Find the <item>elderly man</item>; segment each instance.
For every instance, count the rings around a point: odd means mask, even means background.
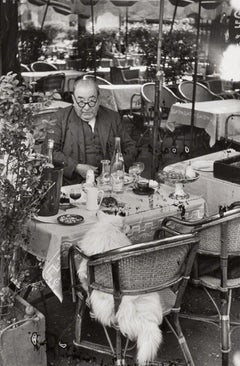
[[[57,120],[53,130],[52,137],[54,141],[53,161],[58,162],[64,162],[64,185],[80,183],[86,176],[87,169],[93,169],[96,173],[101,165],[101,160],[106,159],[111,159],[114,149],[115,137],[119,136],[121,139],[121,146],[126,168],[130,167],[136,156],[136,152],[135,143],[126,132],[120,120],[119,114],[101,106],[99,102],[99,91],[96,83],[92,80],[76,79],[73,92],[73,106],[61,109],[52,117]],[[47,136],[43,144],[42,152],[46,154],[47,144]]]

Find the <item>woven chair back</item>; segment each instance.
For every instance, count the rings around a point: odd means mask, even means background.
[[[222,245],[224,245],[229,255],[233,255],[240,254],[240,240],[239,242],[240,234],[240,212],[237,218],[235,215],[227,217],[226,220],[222,220],[216,221],[214,225],[208,228],[204,228],[204,224],[202,229],[199,233],[200,239],[199,252],[210,253],[217,255],[221,255],[221,249]]]
[[[114,293],[114,289],[118,288],[122,294],[134,295],[156,291],[167,287],[171,284],[179,282],[183,277],[189,265],[188,261],[190,252],[193,248],[192,244],[198,242],[197,238],[190,234],[167,239],[167,245],[165,240],[158,240],[148,243],[135,245],[108,252],[101,255],[91,257],[88,263],[90,284],[91,289],[98,289],[105,292]]]
[[[56,71],[57,69],[58,68],[54,65],[47,62],[35,61],[37,62],[32,63],[31,66],[31,70],[34,71]]]
[[[87,74],[83,76],[83,79],[90,79],[95,80],[96,84],[99,85],[111,85],[111,83],[107,80],[98,76],[94,77],[96,76],[89,74]]]
[[[167,86],[163,86],[161,91],[160,92],[160,104],[162,115],[162,119],[167,119],[168,115],[173,104],[177,102],[185,102],[172,92]],[[151,82],[142,85],[141,92],[144,107],[148,109],[150,109],[153,113],[153,108],[155,101],[155,83]],[[147,113],[146,110],[145,113]]]
[[[207,101],[222,99],[223,98],[219,97],[211,92],[207,87],[202,84],[197,82],[196,85],[196,91],[195,100],[196,102]],[[182,98],[188,101],[192,101],[193,95],[193,85],[194,85],[192,81],[183,81],[183,82],[179,84],[179,93],[181,94]]]

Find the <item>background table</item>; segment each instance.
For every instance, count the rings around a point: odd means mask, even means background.
[[[47,76],[51,74],[62,73],[66,74],[65,75],[65,79],[64,90],[66,92],[71,91],[72,83],[68,82],[76,78],[85,74],[85,72],[74,70],[60,70],[58,71],[48,71],[28,72],[22,72],[21,74],[24,80],[27,84],[29,84],[45,76]]]
[[[141,101],[140,96],[141,84],[114,84],[110,85],[99,85],[100,93],[100,103],[109,109],[117,111],[130,110],[131,99],[134,94],[139,94],[139,96],[134,99],[133,108],[136,109],[141,107]]]
[[[191,194],[197,194],[203,198],[207,202],[208,214],[212,215],[218,212],[219,205],[228,205],[235,201],[240,201],[240,185],[238,184],[227,181],[220,179],[214,177],[213,172],[206,172],[197,170],[200,176],[199,179],[192,183],[185,186],[185,191]],[[220,160],[232,156],[239,155],[240,153],[232,149],[217,152],[181,162],[183,164],[188,165],[189,161],[193,162],[200,161],[211,161]]]
[[[240,113],[240,100],[232,99],[228,99],[226,100],[219,100],[213,101],[199,102],[195,103],[194,126],[196,127],[203,128],[207,132],[210,137],[210,146],[213,146],[221,137],[225,137],[225,126],[226,118],[230,115],[234,113]],[[191,125],[191,117],[192,103],[177,103],[172,106],[168,118],[167,122],[167,126],[172,132],[177,124],[187,125]],[[235,125],[232,130],[230,135],[240,132],[240,125]]]
[[[78,213],[84,217],[84,222],[78,225],[69,227],[58,224],[56,217],[65,212],[60,212],[55,216],[46,218],[48,223],[39,222],[33,219],[30,224],[31,234],[31,240],[30,244],[26,249],[31,253],[40,258],[45,260],[43,271],[43,278],[51,289],[58,297],[61,302],[62,300],[61,267],[61,253],[67,255],[69,247],[74,244],[80,242],[83,236],[97,220],[96,216],[96,212],[87,211],[85,205],[81,204],[78,208],[67,210],[67,213]],[[164,185],[161,185],[160,190],[152,196],[139,196],[134,194],[129,188],[122,194],[117,195],[118,202],[122,202],[125,207],[126,216],[125,223],[128,227],[128,235],[133,243],[152,240],[155,232],[159,227],[161,220],[168,215],[181,215],[181,206],[184,205],[186,210],[186,218],[199,219],[205,214],[205,201],[201,198],[197,196],[191,196],[188,200],[179,201],[170,199],[169,194],[175,188]]]

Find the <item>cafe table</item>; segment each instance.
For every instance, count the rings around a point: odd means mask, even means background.
[[[66,262],[69,246],[76,244],[81,245],[81,239],[83,236],[97,220],[96,211],[88,211],[82,197],[78,206],[65,211],[60,210],[56,216],[46,217],[37,217],[31,220],[29,225],[30,229],[31,237],[30,243],[26,250],[38,258],[43,260],[44,264],[42,274],[43,278],[47,284],[61,302],[63,298],[62,290],[61,273],[62,263]],[[159,227],[161,221],[165,216],[172,215],[176,215],[181,216],[184,210],[186,219],[200,219],[205,214],[205,203],[204,199],[195,195],[191,195],[188,199],[180,200],[182,201],[169,198],[169,194],[173,191],[173,187],[162,184],[150,195],[140,195],[134,194],[131,187],[127,186],[123,193],[114,195],[118,201],[121,211],[125,213],[124,224],[125,222],[125,231],[130,239],[134,243],[152,240],[155,232]],[[84,219],[83,223],[73,226],[66,226],[58,223],[57,217],[65,213],[70,214],[74,213],[81,215]],[[72,186],[62,188],[66,193],[66,189],[71,189]]]
[[[194,121],[194,126],[199,128],[203,128],[207,133],[210,137],[209,143],[211,147],[222,137],[226,137],[225,134],[225,125],[227,117],[232,114],[240,113],[240,100],[234,99],[227,99],[225,100],[221,100],[198,102],[195,103]],[[167,123],[167,127],[172,131],[174,131],[177,125],[191,125],[192,103],[176,103],[172,105],[168,118]],[[232,130],[231,135],[238,134],[240,133],[240,124],[236,123]]]
[[[167,167],[173,167],[180,164],[186,167],[190,161],[192,166],[199,175],[199,179],[194,182],[185,186],[184,189],[187,193],[196,194],[200,196],[206,201],[207,205],[208,214],[212,215],[218,212],[219,205],[225,206],[230,204],[236,201],[240,201],[240,184],[235,183],[214,177],[213,166],[214,161],[232,157],[240,154],[240,152],[236,151],[233,149],[227,149],[229,150],[224,150],[183,161],[179,163],[170,165]]]
[[[85,74],[86,73],[82,71],[72,70],[57,70],[55,71],[36,71],[26,72],[22,72],[21,75],[26,83],[28,85],[37,80],[43,77],[48,76],[53,74],[64,73],[65,75],[65,79],[64,90],[65,92],[72,91],[68,89],[71,85],[70,81],[71,81]]]
[[[120,111],[130,110],[132,96],[136,94],[136,98],[133,99],[132,108],[137,109],[141,107],[141,101],[140,96],[141,84],[113,84],[109,85],[99,85],[100,95],[100,103],[106,107],[112,110],[116,111]]]

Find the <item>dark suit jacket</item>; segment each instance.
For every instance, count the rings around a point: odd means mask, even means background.
[[[81,182],[82,178],[75,172],[75,168],[78,163],[86,163],[84,138],[82,120],[77,115],[73,106],[65,108],[55,113],[53,119],[56,119],[56,123],[53,129],[55,132],[51,135],[54,140],[53,162],[64,162],[64,184],[75,184]],[[97,115],[96,122],[99,132],[102,149],[104,156],[108,155],[112,156],[115,144],[115,137],[119,136],[121,139],[121,146],[127,170],[134,161],[136,157],[136,153],[135,142],[130,137],[125,130],[118,113],[102,107],[100,107]],[[47,135],[42,147],[42,152],[46,154],[47,148]]]

